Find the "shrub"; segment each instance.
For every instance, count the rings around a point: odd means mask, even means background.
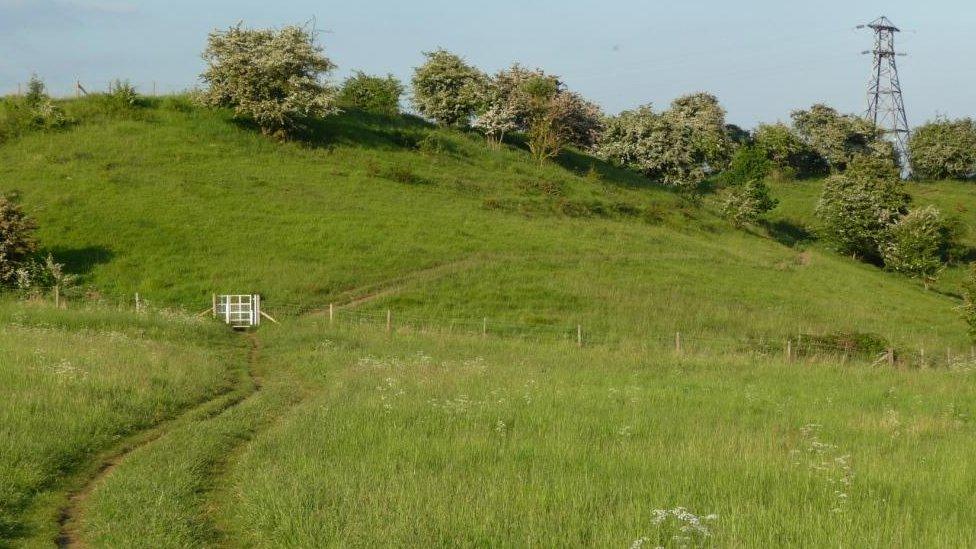
[[[636,170],[648,177],[685,192],[695,193],[709,171],[726,166],[731,149],[731,143],[725,130],[724,113],[712,95],[698,94],[677,99],[668,110],[657,114],[649,104],[608,119],[596,147],[597,154],[614,164]]]
[[[696,93],[679,97],[672,102],[668,112],[690,130],[695,148],[712,171],[718,171],[726,168],[733,152],[733,144],[726,129],[725,112],[714,95],[707,93]]]
[[[756,179],[748,182],[739,188],[734,189],[727,198],[723,208],[723,212],[733,226],[739,227],[752,223],[756,223],[767,213],[776,207],[779,201],[769,196],[769,187],[761,180]]]
[[[473,127],[481,131],[492,146],[499,146],[504,140],[505,135],[518,129],[515,112],[511,104],[500,100],[494,100],[487,103],[472,123]]]
[[[753,141],[751,133],[737,125],[733,124],[725,124],[725,132],[732,144],[736,147],[750,145]]]
[[[15,281],[16,271],[36,250],[36,242],[33,234],[37,227],[33,221],[25,215],[13,198],[0,194],[0,285],[9,285]]]
[[[874,359],[891,348],[890,342],[884,337],[877,334],[852,331],[840,331],[826,334],[801,334],[796,341],[796,354],[809,355],[824,353],[842,353],[853,356],[869,359]]]
[[[738,148],[734,154],[728,168],[722,175],[722,182],[728,185],[742,185],[751,181],[765,179],[772,169],[773,164],[767,157],[764,151],[752,145],[747,145]]]
[[[563,85],[557,76],[547,75],[542,69],[528,69],[516,63],[509,68],[498,72],[485,83],[476,119],[473,125],[484,132],[490,144],[499,144],[508,132],[517,131],[526,132],[537,109],[532,97],[527,91],[531,89],[530,82],[536,82],[532,85],[537,87],[540,82],[553,90],[560,90]]]
[[[849,163],[846,174],[851,178],[868,180],[887,181],[898,181],[900,178],[900,169],[897,164],[893,162],[891,158],[873,155],[854,155]]]
[[[116,79],[111,86],[109,96],[119,107],[128,108],[140,106],[142,102],[140,97],[135,87],[127,80],[122,80]]]
[[[56,129],[66,126],[69,121],[63,110],[46,92],[45,84],[35,75],[29,80],[27,92],[23,98],[10,98],[0,101],[0,143],[33,130]]]
[[[400,104],[400,99],[404,91],[404,85],[391,74],[385,77],[373,76],[357,71],[355,75],[345,80],[338,95],[338,102],[340,106],[354,108],[373,113],[389,115],[395,115],[399,112]]]
[[[964,320],[968,326],[968,332],[971,338],[976,342],[976,263],[971,263],[969,267],[969,274],[962,286],[963,302],[960,311]]]
[[[888,227],[905,213],[910,199],[898,177],[891,174],[880,178],[876,163],[862,162],[860,166],[854,168],[848,173],[831,176],[825,183],[816,210],[824,236],[840,251],[878,264],[881,260],[880,251],[886,242]]]
[[[528,70],[515,63],[511,68],[498,72],[485,86],[479,111],[473,126],[483,131],[491,144],[499,144],[507,132],[521,131],[526,133],[530,150],[536,159],[542,161],[556,156],[565,145],[571,144],[585,149],[590,148],[596,143],[602,128],[602,114],[599,108],[576,93],[567,90],[558,77],[546,74],[540,69]]]
[[[335,66],[315,43],[311,29],[295,26],[284,27],[280,30],[251,30],[238,25],[225,31],[211,32],[203,57],[207,63],[207,69],[202,76],[210,87],[200,97],[205,105],[234,108],[236,116],[250,118],[266,133],[283,137],[303,128],[307,119],[336,112],[334,90],[321,81],[321,77],[333,70]]]
[[[908,147],[913,170],[918,177],[940,179],[950,178],[961,179],[976,174],[976,122],[968,118],[957,120],[939,119],[925,124],[915,129],[909,141]]]
[[[549,107],[552,111],[551,124],[563,143],[573,145],[582,149],[591,149],[599,139],[603,126],[603,114],[597,105],[585,99],[577,93],[565,90],[560,90]]]
[[[767,158],[771,161],[777,170],[791,177],[807,177],[825,174],[829,171],[829,167],[824,159],[798,137],[791,128],[781,123],[774,124],[762,124],[757,127],[754,133],[754,146],[763,152]]]
[[[80,288],[77,286],[78,276],[74,274],[66,273],[62,264],[55,262],[52,255],[49,254],[43,262],[33,258],[26,260],[16,269],[15,278],[15,284],[18,291],[27,296],[35,296],[42,295],[49,290],[57,289],[59,295],[65,297],[77,294]]]
[[[482,101],[486,83],[486,76],[475,68],[469,65],[460,57],[445,50],[441,49],[431,52],[425,52],[426,62],[415,70],[412,81],[414,106],[423,115],[444,126],[467,126]]]
[[[890,270],[902,273],[915,278],[921,278],[926,287],[942,269],[952,243],[952,234],[949,226],[944,220],[939,210],[931,206],[911,211],[889,227],[886,242],[881,250],[885,267]]]
[[[886,158],[897,164],[897,158],[893,146],[883,139],[883,132],[870,121],[855,115],[842,115],[831,107],[817,103],[807,110],[796,110],[791,114],[796,133],[806,144],[823,157],[832,169],[837,172],[844,170],[855,155],[872,155]]]

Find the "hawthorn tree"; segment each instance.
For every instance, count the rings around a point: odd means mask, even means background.
[[[413,91],[413,103],[418,112],[441,125],[461,127],[467,126],[482,103],[487,81],[486,77],[482,72],[468,64],[461,57],[442,49],[431,52],[425,52],[426,62],[415,70],[412,81]]]
[[[541,161],[554,156],[565,146],[571,144],[584,149],[592,148],[602,128],[602,114],[599,108],[578,94],[568,90],[557,76],[548,75],[540,69],[530,70],[516,64],[508,69],[499,72],[486,84],[482,107],[473,125],[484,132],[490,143],[499,143],[507,132],[518,131],[526,134],[530,148],[535,158]]]
[[[8,285],[14,282],[17,269],[36,252],[37,245],[33,234],[37,227],[35,223],[25,214],[13,198],[0,194],[0,285]]]
[[[778,205],[778,200],[770,196],[770,190],[768,185],[760,179],[754,179],[735,189],[730,192],[723,206],[723,212],[732,225],[736,227],[741,227],[747,224],[758,222],[767,213]]]
[[[823,159],[794,132],[792,128],[782,123],[774,124],[760,124],[754,131],[753,138],[754,146],[763,152],[776,168],[790,176],[802,177],[825,174],[830,168]]]
[[[724,112],[713,97],[707,94],[696,94],[677,99],[668,110],[658,113],[649,104],[631,111],[626,111],[607,120],[603,133],[596,146],[597,153],[612,163],[639,171],[647,177],[684,191],[695,192],[708,172],[723,168],[727,165],[732,146],[725,129]]]
[[[913,132],[908,145],[913,170],[920,177],[935,179],[962,179],[976,174],[976,122],[968,118],[953,120],[941,118],[918,127]]]
[[[941,270],[947,257],[952,237],[950,228],[944,220],[940,211],[932,206],[911,211],[888,227],[886,241],[882,248],[882,255],[885,267],[890,270],[902,273],[914,278],[920,278],[927,288]]]
[[[233,108],[236,116],[250,118],[267,134],[285,137],[303,128],[308,119],[325,116],[337,112],[335,105],[336,91],[322,79],[336,67],[316,44],[312,29],[296,26],[288,26],[281,29],[247,29],[240,24],[225,31],[214,31],[209,35],[207,47],[203,55],[208,67],[201,77],[209,86],[201,95],[201,102],[210,106]]]
[[[338,104],[344,107],[350,107],[378,114],[394,115],[399,112],[400,104],[400,99],[404,91],[404,85],[396,78],[389,74],[385,77],[368,75],[358,70],[354,75],[346,79],[342,86],[337,99]]]
[[[793,126],[800,139],[824,158],[834,172],[843,171],[854,156],[861,155],[877,156],[888,159],[893,163],[897,163],[898,159],[892,144],[883,139],[883,132],[870,121],[858,116],[841,114],[831,107],[821,104],[816,104],[807,110],[797,110],[792,113]]]
[[[707,93],[701,92],[680,97],[674,100],[668,112],[680,122],[691,129],[695,148],[713,171],[718,171],[727,167],[734,149],[732,140],[726,128],[725,117],[726,113],[715,96]]]
[[[826,239],[840,251],[871,262],[880,263],[882,247],[886,244],[889,226],[897,221],[906,213],[910,198],[905,191],[896,169],[889,169],[890,165],[882,159],[859,156],[852,159],[850,168],[846,173],[833,175],[826,180],[815,212],[821,223],[821,229]]]

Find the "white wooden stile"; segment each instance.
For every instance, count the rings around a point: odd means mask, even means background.
[[[214,296],[214,316],[222,318],[226,324],[236,328],[243,328],[259,326],[262,316],[260,295],[238,294]]]

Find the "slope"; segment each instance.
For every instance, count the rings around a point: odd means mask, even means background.
[[[207,306],[211,292],[261,292],[270,311],[288,316],[326,307],[329,302],[373,296],[358,307],[365,314],[381,314],[389,307],[398,317],[442,324],[489,321],[492,327],[537,328],[566,336],[581,323],[591,339],[610,342],[666,340],[681,332],[687,337],[776,340],[798,333],[849,331],[876,332],[903,346],[969,346],[951,298],[925,292],[906,280],[816,249],[800,253],[763,234],[734,231],[707,210],[647,181],[578,153],[568,153],[552,165],[536,166],[519,147],[489,148],[478,136],[433,128],[411,117],[385,118],[352,113],[334,117],[314,127],[303,142],[277,143],[232,120],[229,113],[200,110],[181,97],[170,97],[139,109],[108,112],[91,99],[66,102],[66,109],[80,122],[65,132],[33,134],[0,146],[0,189],[20,191],[25,205],[41,224],[40,240],[110,300],[126,299],[136,292],[159,304],[197,309]]]

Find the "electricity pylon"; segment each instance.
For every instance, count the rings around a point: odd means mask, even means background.
[[[910,175],[911,171],[907,149],[910,130],[907,119],[895,57],[907,55],[896,52],[894,40],[895,34],[901,31],[887,17],[883,16],[865,25],[858,25],[858,29],[869,28],[875,32],[875,48],[861,53],[872,54],[874,59],[872,76],[868,88],[868,105],[866,117],[885,132],[888,137],[892,139],[901,158],[905,175]]]

